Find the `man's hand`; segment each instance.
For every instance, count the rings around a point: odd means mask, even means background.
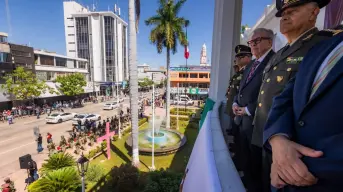
[[[235,104],[232,106],[233,113],[236,115],[239,115],[237,114],[239,107],[239,106]]]
[[[324,152],[314,150],[303,146],[296,143],[290,140],[284,136],[273,136],[269,142],[272,148],[273,160],[274,168],[273,175],[275,179],[275,171],[282,180],[288,184],[298,186],[309,186],[317,183],[317,179],[309,171],[306,166],[301,160],[301,156],[306,156],[316,158],[322,156]],[[278,181],[277,183],[274,178],[275,184],[277,188]]]
[[[237,111],[237,115],[242,116],[247,114],[245,108],[246,107],[239,107]]]
[[[282,181],[282,180],[277,173],[278,170],[277,169],[275,164],[273,163],[272,162],[271,169],[270,177],[271,179],[271,185],[278,189],[280,189],[284,187],[285,185],[286,187],[286,183]]]

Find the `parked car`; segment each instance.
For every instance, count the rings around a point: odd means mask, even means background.
[[[78,115],[75,114],[77,113],[71,113],[65,112],[67,113],[54,113],[50,114],[47,118],[46,116],[46,123],[63,123],[61,122],[71,120]]]
[[[116,102],[110,102],[112,103],[108,103],[104,104],[103,109],[104,110],[111,110],[115,109],[119,107],[119,104]]]
[[[178,105],[191,105],[189,106],[194,105],[194,101],[190,99],[184,98],[180,98],[178,102],[177,101]]]
[[[87,121],[93,120],[98,121],[96,120],[101,120],[101,116],[97,114],[79,114],[74,118],[73,119],[72,124],[75,125],[77,125],[79,120],[81,121],[81,125],[83,125],[87,118],[89,120]]]

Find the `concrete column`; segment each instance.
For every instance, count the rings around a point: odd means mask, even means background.
[[[241,25],[242,5],[242,0],[215,0],[215,12],[213,31],[212,49],[211,68],[211,79],[209,96],[213,101],[217,102],[221,101],[225,99],[225,95],[231,74],[232,67],[234,58],[234,49],[237,44],[239,44],[240,38]]]

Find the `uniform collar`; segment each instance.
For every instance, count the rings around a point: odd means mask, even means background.
[[[306,31],[299,36],[298,37],[298,38],[293,41],[294,42],[288,43],[288,45],[292,46],[293,45],[300,39],[304,36],[311,31],[318,28],[314,27],[312,27],[312,28]]]

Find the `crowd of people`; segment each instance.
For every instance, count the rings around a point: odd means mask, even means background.
[[[280,24],[280,32],[284,35],[288,42],[284,47],[275,53],[272,48],[274,35],[271,29],[259,28],[254,30],[247,46],[238,44],[235,48],[236,52],[234,70],[236,74],[230,79],[227,95],[227,113],[231,118],[230,128],[227,130],[229,134],[234,136],[234,143],[229,147],[235,154],[233,159],[237,169],[243,173],[242,181],[249,192],[268,192],[272,191],[321,192],[327,191],[334,192],[343,190],[343,125],[339,120],[343,117],[340,110],[343,106],[339,101],[343,96],[343,48],[342,44],[343,36],[341,25],[333,29],[328,29],[319,31],[315,26],[320,9],[326,6],[331,0],[299,0],[291,1],[277,0],[276,6],[277,10],[276,17],[281,17]]]

